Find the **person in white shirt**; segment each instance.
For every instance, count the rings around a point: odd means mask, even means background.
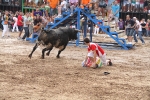
[[[145,44],[145,42],[142,37],[142,28],[141,24],[137,19],[136,17],[133,17],[133,19],[136,23],[135,31],[134,32],[134,36],[133,34],[134,38],[134,41],[137,42],[138,42],[137,38],[136,37],[136,33],[138,35],[140,40],[141,40],[142,44]]]
[[[61,16],[62,12],[63,12],[67,10],[67,4],[66,0],[61,0],[61,3],[58,7],[58,14],[57,18],[63,17],[62,16],[62,14]]]
[[[73,10],[74,12],[75,6],[76,8],[78,4],[78,0],[69,0],[69,6],[71,10],[71,17],[73,14]]]
[[[17,20],[18,21],[17,17],[13,14],[14,25],[13,26],[12,32],[14,32],[14,31],[16,27],[17,32],[19,32],[17,24]]]
[[[9,38],[10,36],[9,32],[8,23],[9,17],[8,16],[9,12],[7,11],[5,11],[5,14],[3,18],[3,28],[2,39],[6,33]]]

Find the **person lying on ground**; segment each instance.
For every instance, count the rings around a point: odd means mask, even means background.
[[[97,68],[97,61],[96,63],[97,59],[96,57],[101,58],[99,59],[103,62],[101,63],[106,66],[107,64],[108,66],[107,62],[109,61],[106,61],[106,56],[105,52],[98,44],[90,42],[89,38],[85,38],[84,41],[85,45],[89,46],[88,47],[88,52],[86,56],[84,62],[86,62],[82,65],[86,67],[87,66],[87,62],[89,59],[92,63],[91,67],[96,68]],[[109,60],[110,64],[111,65],[112,65],[111,60]]]

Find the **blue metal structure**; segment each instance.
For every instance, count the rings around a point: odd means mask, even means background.
[[[127,44],[125,39],[121,38],[118,37],[118,33],[116,32],[111,32],[110,30],[110,26],[104,26],[103,21],[101,20],[96,19],[96,16],[95,15],[90,13],[88,9],[84,8],[86,9],[76,8],[72,16],[69,14],[72,14],[68,11],[69,12],[64,12],[62,18],[55,18],[54,23],[50,23],[44,28],[46,29],[50,29],[57,28],[63,26],[63,27],[67,25],[68,23],[75,24],[77,29],[81,30],[80,29],[80,19],[84,17],[84,22],[85,20],[84,27],[84,38],[86,37],[87,25],[87,19],[91,21],[92,23],[93,24],[94,24],[100,27],[102,31],[109,35],[110,37],[116,41],[119,45],[123,47],[123,49],[127,50],[133,47],[133,45],[131,44]],[[76,41],[76,46],[78,46],[80,41],[80,33],[78,33],[78,39]],[[93,26],[90,31],[90,39],[92,42],[92,36]],[[99,21],[102,24],[98,24]],[[74,23],[71,23],[72,21]]]

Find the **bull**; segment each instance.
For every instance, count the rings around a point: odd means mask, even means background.
[[[67,45],[70,40],[76,40],[77,38],[77,33],[81,31],[79,30],[70,28],[62,27],[62,28],[47,30],[45,30],[41,29],[41,32],[38,38],[38,40],[34,47],[33,48],[32,52],[30,53],[28,57],[31,59],[33,53],[37,48],[38,46],[42,44],[42,45],[47,46],[42,50],[42,54],[41,58],[44,59],[45,53],[45,51],[49,51],[45,54],[48,56],[49,56],[50,52],[53,48],[54,47],[59,48],[59,49],[58,53],[56,57],[59,58],[60,58],[60,53],[65,49]]]

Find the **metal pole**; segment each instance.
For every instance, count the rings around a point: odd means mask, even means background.
[[[77,29],[80,30],[80,8],[76,8],[78,9],[77,16]],[[79,31],[77,35],[76,46],[79,46],[80,37],[80,33]]]
[[[21,8],[22,8],[22,12],[23,12],[24,4],[23,5],[24,1],[25,0],[20,0],[22,5]]]
[[[87,31],[87,17],[84,17],[84,39],[86,37]]]
[[[90,35],[90,40],[92,43],[92,39],[93,27],[93,22],[91,20],[91,24]]]

